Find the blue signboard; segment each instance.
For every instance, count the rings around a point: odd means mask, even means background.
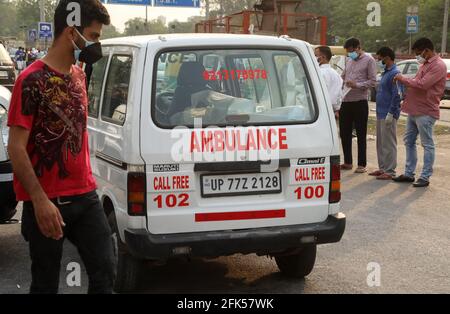
[[[155,0],[154,5],[154,6],[171,7],[185,7],[196,8],[200,8],[200,0]]]
[[[36,41],[37,39],[37,30],[35,29],[30,29],[32,30],[28,30],[28,40],[32,42]]]
[[[52,24],[47,22],[39,22],[38,25],[39,39],[50,39],[53,37]]]
[[[419,16],[415,15],[410,15],[412,16],[407,16],[407,33],[409,34],[418,33],[419,31]]]
[[[152,0],[109,0],[105,3],[110,4],[118,4],[135,5],[146,5],[151,6],[151,4]]]

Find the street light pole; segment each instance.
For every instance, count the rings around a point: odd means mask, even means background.
[[[44,0],[39,0],[40,17],[40,21],[43,22],[45,22],[45,9]]]
[[[443,56],[446,53],[447,43],[448,26],[449,10],[450,4],[450,0],[446,0],[445,2],[444,19],[443,26],[442,39],[441,52]]]

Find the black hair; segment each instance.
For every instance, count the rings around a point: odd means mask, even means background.
[[[90,26],[92,22],[96,21],[105,25],[110,25],[110,17],[106,9],[102,3],[98,0],[60,0],[56,8],[54,16],[54,35],[55,39],[61,35],[65,28],[69,26],[67,23],[67,17],[72,11],[67,9],[68,4],[74,2],[79,3],[81,12],[81,25],[77,26],[77,29],[81,32],[85,29],[83,28]]]
[[[361,43],[359,39],[353,37],[348,39],[347,39],[344,45],[344,49],[353,48],[355,49],[361,46]]]
[[[393,61],[395,61],[396,56],[394,51],[391,48],[387,47],[381,47],[376,54],[380,56],[381,57],[388,57]]]
[[[332,52],[330,47],[328,46],[320,46],[316,48],[318,50],[323,54],[328,61],[330,61],[332,57]]]
[[[428,49],[434,52],[434,45],[432,41],[428,38],[427,38],[424,37],[417,40],[412,47],[413,50],[425,51],[423,50]]]

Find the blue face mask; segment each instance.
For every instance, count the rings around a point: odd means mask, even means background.
[[[359,56],[357,52],[353,51],[355,52],[352,52],[348,53],[348,57],[352,59],[353,60],[359,59],[358,58]]]
[[[83,50],[92,45],[96,44],[95,42],[89,41],[75,28],[75,29],[78,34],[85,42],[85,48],[81,49],[76,45],[74,41],[72,41],[74,48],[74,57],[76,61],[84,62],[84,60],[80,60],[80,55]]]

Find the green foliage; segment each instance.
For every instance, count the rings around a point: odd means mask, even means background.
[[[304,10],[309,12],[327,16],[329,20],[328,34],[331,36],[338,36],[342,40],[337,44],[342,46],[344,38],[353,37],[359,37],[363,43],[364,47],[367,51],[375,51],[381,46],[387,45],[404,52],[407,52],[409,44],[409,36],[406,32],[406,22],[407,6],[414,4],[419,4],[420,29],[418,34],[414,34],[412,38],[413,40],[424,36],[429,37],[434,41],[437,48],[440,51],[442,35],[442,29],[444,13],[444,0],[335,0],[304,0]],[[367,4],[374,1],[380,3],[381,7],[381,27],[369,27],[366,20],[369,13],[367,10]],[[450,44],[450,32],[448,40]]]
[[[9,36],[13,36],[13,37],[17,35],[17,9],[14,4],[7,0],[0,0],[0,10],[1,14],[0,23],[0,35],[5,37]]]
[[[114,25],[110,24],[112,25],[103,26],[102,30],[102,34],[101,38],[104,39],[105,39],[123,36],[121,35],[123,34],[119,32]]]
[[[440,51],[445,0],[302,0],[302,11],[328,16],[328,26],[329,44],[335,44],[332,40],[336,35],[341,40],[335,45],[342,45],[345,39],[352,36],[360,38],[365,49],[372,52],[385,45],[391,46],[398,51],[407,52],[409,44],[409,36],[406,32],[406,8],[412,4],[419,4],[420,30],[418,34],[413,35],[413,40],[423,36],[429,37],[436,43],[436,48]],[[39,20],[39,0],[0,0],[0,36],[14,36],[24,39],[25,29],[36,28]],[[124,33],[122,34],[112,25],[104,28],[104,38],[116,37],[122,35],[130,36],[147,34],[186,33],[195,31],[195,23],[199,21],[202,17],[192,17],[186,22],[172,21],[167,26],[163,18],[151,20],[147,23],[141,18],[134,18],[126,22]],[[232,14],[247,9],[252,10],[254,3],[258,0],[203,0],[209,3],[209,10],[210,18]],[[367,4],[374,1],[381,4],[381,27],[368,27],[367,22],[367,17],[370,12],[367,9]],[[58,0],[45,0],[46,20],[51,22],[53,18],[53,12]],[[450,31],[448,41],[450,45]]]
[[[168,30],[162,19],[157,19],[151,20],[146,23],[145,19],[141,18],[135,18],[128,20],[125,24],[124,36],[146,35],[151,34],[163,34],[168,32]]]
[[[169,33],[194,33],[195,31],[195,24],[204,19],[204,17],[196,16],[188,18],[188,21],[184,22],[180,22],[177,20],[173,21],[168,24],[168,29]]]

